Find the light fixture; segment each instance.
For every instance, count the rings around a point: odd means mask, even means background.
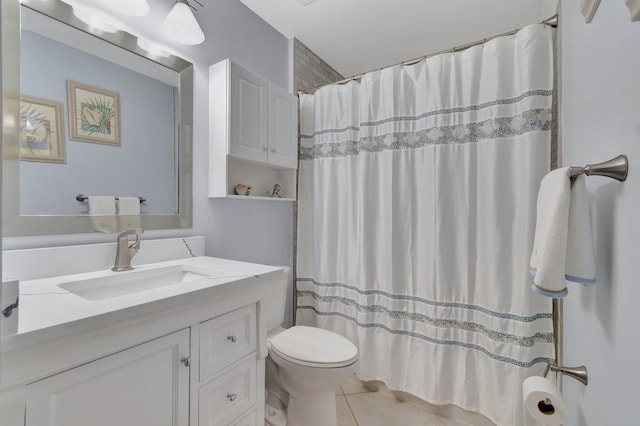
[[[601,0],[580,0],[580,5],[581,11],[585,19],[585,23],[590,24],[599,6]]]
[[[101,0],[101,2],[113,9],[121,13],[132,16],[145,16],[149,14],[150,10],[149,4],[147,0]]]
[[[73,5],[73,14],[79,19],[89,26],[92,29],[102,32],[115,33],[123,28],[123,24],[118,21],[108,14],[96,9],[83,6]]]
[[[639,21],[640,19],[640,0],[625,0],[625,2],[630,11],[631,15],[631,21]]]
[[[146,39],[138,37],[137,42],[138,47],[146,51],[149,55],[160,58],[163,57],[167,57],[171,55],[171,54],[158,45]]]
[[[196,45],[200,44],[205,40],[205,36],[202,30],[190,8],[186,0],[177,0],[175,5],[166,17],[163,23],[163,30],[172,39],[182,44],[189,45]]]

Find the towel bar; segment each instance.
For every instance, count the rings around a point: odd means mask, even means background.
[[[88,196],[81,194],[79,194],[75,197],[78,202],[83,202],[87,200],[88,200]],[[147,201],[146,198],[142,197],[138,197],[140,201],[140,203],[143,203]],[[119,198],[115,196],[115,200],[119,200]]]
[[[588,176],[592,175],[605,176],[621,181],[625,181],[628,174],[628,158],[624,155],[620,155],[612,159],[601,163],[593,164],[589,164],[583,167],[573,166],[569,167],[569,176],[572,178],[583,174]]]

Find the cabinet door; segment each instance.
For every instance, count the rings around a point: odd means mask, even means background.
[[[268,117],[267,113],[268,99],[268,82],[248,71],[234,64],[231,64],[230,98],[230,128],[229,155],[255,161],[266,162],[268,157],[267,123]]]
[[[189,384],[189,369],[181,359],[189,356],[189,330],[185,329],[169,335],[97,360],[30,384],[27,389],[26,426],[138,426],[142,425],[167,426],[188,426]]]
[[[297,142],[298,128],[298,105],[297,98],[281,88],[269,83],[269,153],[268,160],[271,164],[283,167],[297,169],[297,160],[298,146]]]

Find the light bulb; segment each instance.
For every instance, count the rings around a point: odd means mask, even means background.
[[[146,39],[138,37],[137,40],[137,45],[142,49],[149,53],[151,56],[158,57],[167,57],[171,55],[171,54],[158,45]]]
[[[205,36],[190,8],[185,0],[178,0],[163,22],[163,30],[172,39],[182,44],[189,45],[196,45],[200,44],[205,40]]]
[[[123,25],[118,21],[109,15],[96,9],[82,6],[73,5],[73,14],[91,28],[99,31],[112,33],[118,31],[123,28]]]

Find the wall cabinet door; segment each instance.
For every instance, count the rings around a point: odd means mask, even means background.
[[[252,73],[231,63],[230,78],[230,134],[229,155],[256,161],[267,162],[268,158],[268,117],[267,113],[268,103],[268,82]]]
[[[165,336],[27,385],[26,426],[136,426],[143,425],[166,426],[188,426],[189,404],[189,363],[182,360],[189,357],[189,329],[185,329]]]
[[[268,110],[269,116],[269,151],[268,162],[274,165],[293,169],[297,168],[297,152],[298,148],[297,144],[298,124],[298,105],[297,98],[281,88],[273,84],[269,84],[269,106]]]

